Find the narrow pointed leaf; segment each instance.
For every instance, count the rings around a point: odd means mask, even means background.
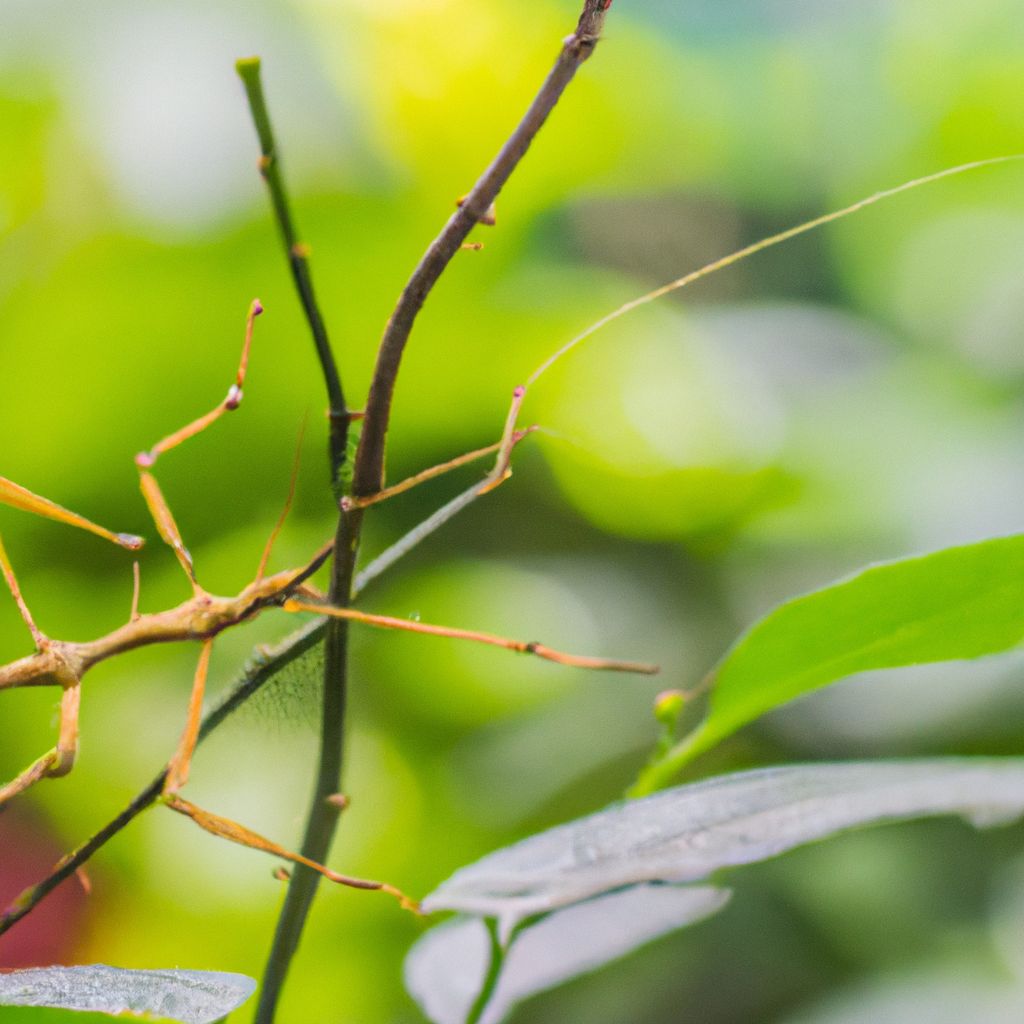
[[[638,885],[552,913],[517,936],[502,966],[500,980],[478,1024],[498,1024],[519,1001],[595,969],[661,936],[712,915],[726,905],[730,891],[709,886],[664,886]],[[463,917],[436,927],[419,940],[407,956],[404,970],[406,987],[434,1024],[463,1024],[481,988],[488,965],[490,942],[484,923],[480,919]]]
[[[669,789],[649,797],[623,803],[523,840],[458,871],[422,902],[428,912],[447,909],[498,919],[505,935],[527,916],[564,907],[625,886],[651,881],[684,882],[703,880],[720,869],[757,862],[855,826],[931,815],[960,814],[979,826],[1012,820],[1024,813],[1024,758],[952,758],[784,766],[734,774]]]
[[[179,970],[129,970],[100,965],[36,968],[0,973],[0,1006],[30,1006],[56,1008],[179,1021],[183,1024],[209,1024],[220,1020],[247,1000],[256,989],[256,981],[244,975],[218,972]]]
[[[673,770],[765,712],[844,677],[863,671],[958,659],[972,659],[1009,650],[1024,641],[1024,533],[938,551],[927,555],[879,564],[838,583],[782,604],[748,631],[727,654],[716,674],[708,718],[672,765]]]

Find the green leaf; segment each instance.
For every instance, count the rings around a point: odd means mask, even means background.
[[[184,1024],[209,1024],[220,1020],[247,1000],[255,990],[256,981],[244,975],[219,972],[180,970],[129,970],[100,965],[35,968],[0,973],[0,1006],[29,1006],[57,1008],[180,1021]]]
[[[991,655],[1017,646],[1024,638],[1024,535],[1015,535],[880,564],[833,585],[785,603],[752,627],[730,650],[716,672],[708,716],[702,725],[663,759],[649,766],[641,776],[633,795],[645,794],[665,783],[683,764],[770,709],[852,674],[871,670]]]

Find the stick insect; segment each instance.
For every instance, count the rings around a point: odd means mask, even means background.
[[[268,575],[266,571],[273,545],[289,510],[287,505],[265,545],[254,579],[233,598],[209,594],[198,581],[195,566],[152,469],[160,457],[206,429],[241,403],[256,318],[264,311],[258,299],[248,309],[242,352],[235,379],[222,403],[135,457],[141,492],[161,540],[171,548],[191,587],[192,597],[175,607],[158,613],[140,614],[138,562],[129,621],[105,636],[84,643],[51,639],[37,624],[22,593],[8,555],[0,542],[0,569],[34,644],[35,652],[0,668],[0,690],[32,686],[56,686],[62,690],[57,744],[0,789],[0,806],[44,779],[66,775],[74,766],[78,745],[78,717],[82,679],[91,667],[117,654],[152,644],[185,641],[199,642],[200,649],[183,733],[168,766],[160,800],[213,834],[311,868],[332,881],[350,887],[388,892],[411,910],[416,904],[390,884],[343,875],[290,851],[235,822],[205,810],[181,797],[197,742],[207,675],[214,638],[221,632],[274,607],[291,613],[312,612],[376,626],[484,643],[537,656],[567,666],[652,675],[658,669],[653,665],[568,654],[537,643],[330,606],[309,581],[333,554],[333,540],[323,545],[304,565]],[[526,390],[515,391],[501,441],[425,471],[359,502],[367,506],[401,493],[426,480],[491,453],[498,454],[493,470],[472,491],[482,495],[509,477],[512,449],[531,431],[517,428],[517,416]],[[0,477],[0,503],[92,532],[126,549],[136,551],[144,544],[140,537],[114,532]]]
[[[153,792],[162,791],[164,802],[212,833],[308,866],[332,880],[357,887],[386,890],[411,907],[411,902],[391,886],[342,876],[290,852],[240,826],[187,803],[176,793],[184,784],[195,743],[210,645],[218,632],[271,608],[314,611],[380,626],[469,639],[524,651],[568,665],[652,673],[654,666],[576,657],[506,638],[365,614],[352,609],[330,609],[307,581],[331,555],[331,544],[324,545],[305,566],[269,577],[263,573],[283,516],[267,542],[256,578],[234,598],[216,598],[201,589],[169,509],[150,470],[157,457],[204,429],[240,403],[253,322],[262,308],[255,302],[249,312],[242,358],[236,380],[223,404],[137,457],[143,490],[163,539],[173,548],[193,587],[193,598],[176,608],[153,615],[138,615],[136,594],[129,623],[105,637],[82,645],[49,639],[38,629],[22,596],[8,558],[0,541],[0,569],[35,643],[36,653],[0,668],[0,689],[22,686],[57,685],[64,689],[58,745],[0,790],[0,806],[42,779],[70,772],[77,747],[77,712],[81,679],[90,666],[116,653],[152,643],[192,640],[203,643],[184,735],[167,771],[157,779]],[[496,463],[484,479],[453,499],[376,559],[355,578],[354,593],[480,495],[500,485],[510,474],[511,451],[535,428],[516,425],[527,387],[516,387],[500,441],[426,470],[368,497],[341,499],[350,507],[373,505],[430,479],[494,453]],[[961,173],[1022,159],[1021,154],[964,163],[884,190],[733,252],[616,308],[564,344],[530,376],[526,386],[532,386],[549,368],[605,326],[636,309],[781,242],[847,216],[889,197]],[[27,891],[0,919],[0,934],[21,918],[63,879],[86,862],[91,853],[152,802],[148,789],[121,816],[59,864],[45,881]],[[0,503],[92,532],[129,550],[138,550],[142,539],[112,532],[0,477]]]

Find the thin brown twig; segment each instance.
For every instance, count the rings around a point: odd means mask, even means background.
[[[579,68],[593,53],[601,34],[605,16],[612,0],[586,0],[576,30],[565,39],[555,64],[524,116],[496,156],[426,252],[407,283],[389,320],[381,342],[366,408],[354,474],[353,493],[359,498],[381,490],[386,437],[393,394],[403,353],[417,316],[427,297],[474,226],[486,216],[499,193],[523,157]]]

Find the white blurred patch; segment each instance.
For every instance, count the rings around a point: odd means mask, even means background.
[[[303,34],[301,22],[276,5],[221,2],[108,3],[24,3],[5,0],[4,37],[0,42],[0,62],[51,69],[68,129],[96,157],[120,207],[159,231],[193,231],[221,221],[259,200],[261,187],[256,171],[257,143],[234,62],[239,56],[262,55],[269,105],[286,158],[293,192],[310,168],[330,163],[335,174],[350,145],[337,98],[318,67],[312,41]]]
[[[767,720],[773,729],[800,749],[835,755],[880,752],[911,752],[923,743],[930,745],[960,741],[978,735],[1017,735],[1024,720],[1024,702],[1019,681],[1024,670],[1024,653],[1014,652],[994,657],[876,671],[853,676],[770,715]]]
[[[1024,257],[1024,219],[1018,209],[991,208],[960,210],[930,219],[901,244],[893,272],[893,295],[898,314],[930,346],[937,344],[955,348],[977,367],[998,377],[1006,372],[1019,373],[1024,366],[1024,349],[1021,345],[1019,328],[1024,302],[1020,268]]]
[[[714,464],[740,456],[747,464],[764,464],[775,452],[782,436],[782,410],[756,374],[715,345],[713,336],[703,344],[683,344],[679,338],[660,334],[631,341],[629,365],[622,379],[622,402],[626,416],[653,452],[672,467]]]
[[[200,224],[222,215],[246,199],[253,161],[242,160],[239,155],[256,153],[253,134],[233,76],[232,58],[246,33],[217,11],[198,12],[165,7],[136,10],[92,26],[80,42],[94,57],[76,69],[83,87],[74,98],[83,134],[96,145],[120,197],[132,211],[158,222],[173,224]]]

